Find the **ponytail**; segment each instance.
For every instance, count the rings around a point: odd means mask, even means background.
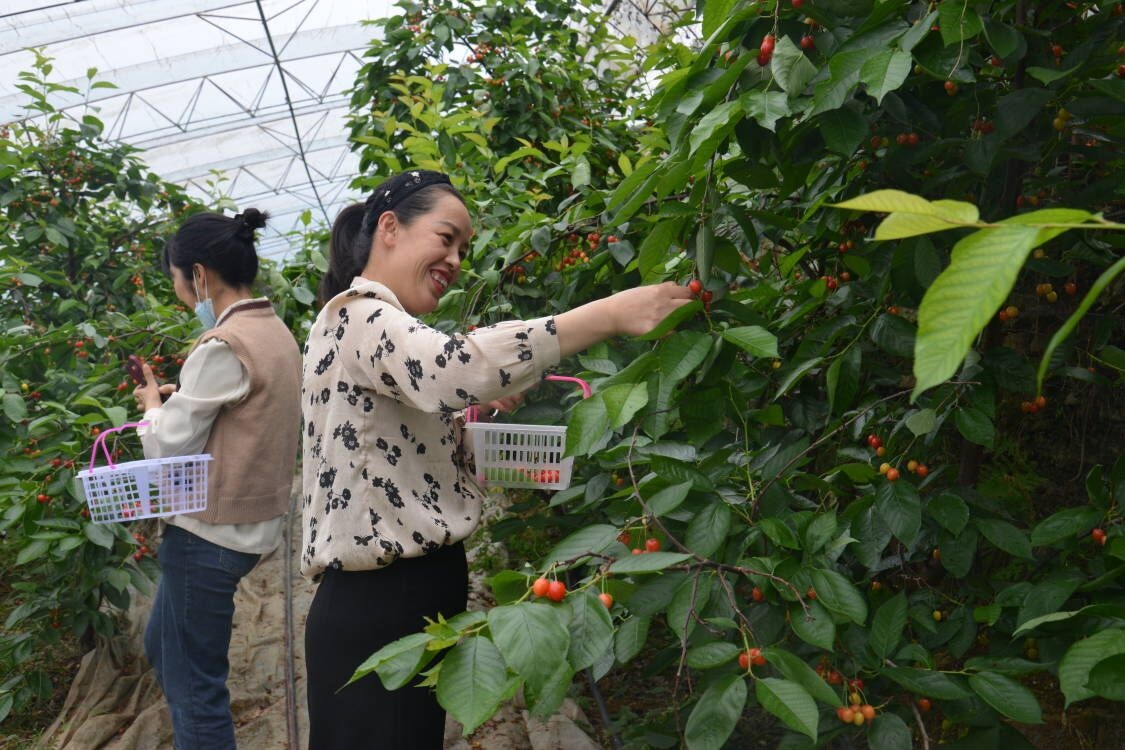
[[[322,280],[319,289],[319,304],[322,306],[335,296],[349,287],[353,278],[361,273],[366,264],[370,250],[371,236],[362,232],[365,209],[365,204],[357,203],[347,207],[339,213],[332,227],[329,248],[328,270]]]

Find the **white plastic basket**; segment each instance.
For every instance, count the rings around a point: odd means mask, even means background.
[[[555,490],[566,489],[570,484],[574,457],[564,457],[566,426],[523,425],[469,421],[466,425],[475,461],[477,482],[485,486]],[[547,380],[574,382],[582,387],[584,398],[588,398],[591,392],[588,384],[581,379],[564,376],[545,376]]]
[[[114,464],[105,443],[106,434],[147,424],[141,421],[105,430],[99,434],[92,449],[89,468],[76,473],[82,485],[93,523],[106,523],[127,521],[201,511],[207,508],[208,465],[213,456],[207,454],[150,459]],[[94,467],[96,452],[100,445],[109,465],[101,467]]]

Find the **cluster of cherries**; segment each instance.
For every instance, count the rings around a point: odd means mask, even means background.
[[[711,304],[713,298],[713,294],[710,290],[704,289],[702,282],[697,278],[693,278],[687,284],[688,289],[690,290],[694,297],[699,299],[703,302],[705,310],[709,312]]]
[[[913,459],[909,459],[906,465],[907,470],[921,478],[927,477],[929,471],[928,466]],[[884,476],[887,480],[893,482],[898,480],[901,476],[901,471],[885,461],[879,468],[880,474]],[[877,457],[883,457],[886,453],[886,449],[881,439],[875,433],[867,436],[867,443],[874,451]]]

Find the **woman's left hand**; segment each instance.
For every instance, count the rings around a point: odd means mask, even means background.
[[[524,399],[523,393],[505,397],[490,402],[484,406],[484,411],[493,413],[498,412],[512,412],[521,405]]]

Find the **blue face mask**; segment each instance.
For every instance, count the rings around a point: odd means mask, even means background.
[[[217,321],[212,300],[209,295],[205,284],[204,294],[208,296],[204,298],[200,298],[197,285],[193,278],[193,286],[197,300],[194,310],[196,316],[206,331],[214,327]]]

